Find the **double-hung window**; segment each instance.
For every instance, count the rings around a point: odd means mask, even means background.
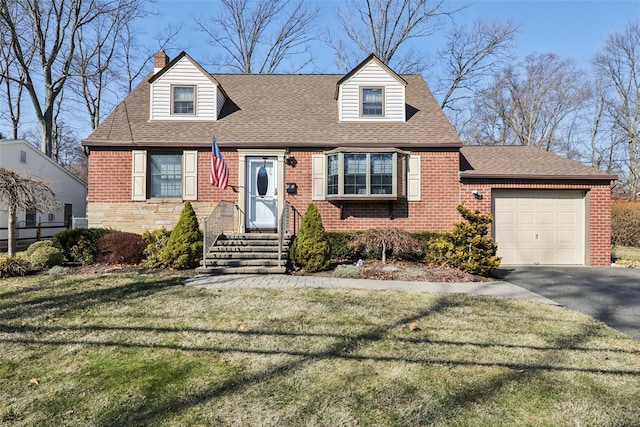
[[[166,198],[178,198],[182,197],[182,154],[170,153],[149,153],[148,157],[149,165],[149,197]]]
[[[328,199],[354,200],[363,199],[377,199],[392,200],[405,195],[405,182],[404,175],[406,171],[406,156],[396,151],[390,152],[352,152],[336,150],[327,154],[327,181],[326,193]]]
[[[183,115],[195,115],[196,86],[172,86],[172,114]]]
[[[361,88],[361,116],[366,117],[380,117],[384,116],[384,89],[380,87],[376,88]]]

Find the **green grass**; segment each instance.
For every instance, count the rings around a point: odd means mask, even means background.
[[[630,267],[640,268],[640,248],[632,247],[618,246],[614,246],[613,251],[613,256],[616,261],[616,264],[623,266]]]
[[[179,278],[132,274],[92,276],[34,276],[0,281],[0,425],[15,426],[200,426],[217,425],[340,426],[430,425],[475,426],[631,426],[640,424],[640,343],[586,316],[570,310],[534,302],[451,294],[414,294],[360,290],[312,289],[246,289],[215,291],[183,287]],[[420,330],[409,327],[414,321]]]

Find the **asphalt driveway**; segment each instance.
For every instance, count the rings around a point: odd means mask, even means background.
[[[553,267],[531,266],[506,266],[495,271],[494,276],[555,301],[571,309],[576,310],[591,316],[640,340],[640,270],[624,268],[588,267]]]

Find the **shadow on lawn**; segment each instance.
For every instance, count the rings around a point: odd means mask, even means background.
[[[81,284],[86,287],[87,278],[80,278],[69,281],[65,280],[64,285],[67,290],[58,294],[29,297],[22,298],[19,304],[12,302],[0,304],[0,321],[24,318],[24,319],[33,318],[44,314],[60,316],[70,311],[86,309],[90,306],[135,298],[142,298],[169,287],[181,285],[184,278],[176,277],[140,281],[139,277],[119,286],[102,287],[101,281],[102,275],[90,279],[96,289],[90,290],[75,291],[75,287]],[[30,292],[37,292],[46,290],[46,285],[39,287],[29,287]]]
[[[471,385],[459,392],[451,394],[430,409],[429,422],[442,421],[455,409],[486,401],[514,382],[528,381],[548,371],[573,371],[597,374],[622,375],[639,375],[639,370],[615,370],[585,369],[562,365],[563,357],[557,350],[627,352],[623,350],[592,349],[581,346],[598,330],[587,324],[576,334],[558,337],[546,347],[508,344],[462,342],[438,340],[431,341],[427,338],[395,338],[386,336],[391,330],[415,321],[424,322],[425,318],[445,311],[459,304],[455,296],[441,295],[429,308],[360,334],[328,334],[298,333],[268,330],[254,331],[220,330],[185,328],[133,326],[129,327],[95,326],[63,326],[49,325],[38,328],[13,326],[0,324],[0,332],[10,333],[72,331],[108,331],[119,330],[124,332],[141,333],[179,334],[184,332],[233,334],[263,336],[267,335],[336,338],[338,341],[317,352],[303,351],[240,348],[227,346],[186,346],[167,344],[145,344],[133,342],[75,340],[19,339],[15,337],[1,340],[7,342],[58,346],[74,344],[128,348],[153,348],[195,352],[226,353],[239,352],[264,355],[283,354],[296,357],[296,360],[251,375],[240,381],[233,377],[218,386],[205,389],[195,394],[177,396],[169,401],[148,400],[142,408],[126,413],[112,411],[102,414],[98,426],[154,424],[174,414],[205,403],[243,390],[259,382],[287,374],[308,364],[329,359],[388,361],[427,365],[494,367],[508,368],[505,373]],[[455,360],[382,356],[361,356],[354,353],[360,348],[381,340],[458,346],[497,347],[538,350],[544,352],[539,359],[526,364],[510,363],[494,363],[460,359]],[[65,311],[82,309],[88,304],[97,304],[130,298],[144,297],[165,288],[180,284],[179,280],[173,278],[126,284],[116,287],[69,293],[51,298],[40,297],[27,300],[21,309],[8,304],[0,305],[0,320],[12,319],[25,313],[34,316],[61,304],[65,305]]]
[[[394,339],[386,336],[388,332],[396,328],[418,320],[422,322],[427,318],[457,305],[456,297],[445,295],[437,299],[432,306],[411,316],[404,317],[361,334],[348,335],[340,334],[310,334],[273,331],[227,331],[190,329],[190,332],[268,335],[317,336],[341,339],[321,351],[315,352],[241,348],[221,346],[200,347],[173,345],[153,345],[117,342],[89,342],[79,339],[78,344],[105,346],[162,348],[184,351],[209,352],[216,354],[234,352],[268,355],[273,354],[284,354],[297,357],[297,360],[248,376],[241,381],[231,378],[218,386],[202,390],[196,394],[177,396],[170,401],[157,402],[147,401],[145,406],[129,413],[113,412],[102,414],[102,421],[96,425],[103,426],[153,424],[171,415],[205,403],[243,390],[262,381],[288,374],[295,370],[318,361],[335,358],[358,361],[362,360],[389,361],[428,365],[496,367],[509,368],[504,374],[492,377],[448,396],[435,407],[430,408],[429,423],[443,420],[453,410],[490,399],[511,383],[529,380],[547,371],[574,371],[599,374],[637,375],[639,371],[584,369],[561,365],[563,361],[557,350],[591,351],[580,346],[597,331],[587,324],[575,335],[558,337],[547,347],[521,346],[505,344],[433,341],[410,338],[396,340],[462,346],[529,348],[544,351],[548,350],[541,358],[528,364],[508,363],[493,363],[476,361],[377,356],[363,356],[354,354],[358,349],[377,341]],[[180,333],[180,328],[169,328],[125,327],[116,329],[135,332]],[[64,345],[73,344],[73,341],[51,341],[33,340],[40,344]],[[86,326],[87,329],[99,330],[103,327]]]

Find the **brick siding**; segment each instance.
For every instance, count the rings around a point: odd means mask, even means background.
[[[487,213],[491,212],[491,189],[559,189],[582,190],[587,192],[586,206],[588,227],[587,240],[588,265],[610,266],[610,225],[611,205],[609,185],[599,181],[556,181],[552,183],[542,181],[512,182],[484,180],[459,181],[458,170],[459,155],[454,149],[416,153],[421,156],[422,190],[420,202],[397,201],[393,202],[344,202],[313,201],[322,216],[325,228],[330,231],[361,230],[376,227],[382,228],[395,227],[410,231],[452,231],[454,222],[461,219],[455,207],[464,200],[468,207]],[[169,229],[176,224],[182,206],[182,199],[131,202],[131,151],[104,151],[93,148],[89,157],[88,214],[90,226],[102,226],[140,233],[163,226]],[[222,190],[209,185],[210,151],[200,151],[198,158],[198,201],[193,204],[200,221],[210,214],[218,200],[238,201],[238,157],[237,152],[222,151],[230,170],[229,188]],[[285,166],[285,182],[295,182],[298,187],[297,194],[287,194],[286,198],[302,215],[311,202],[311,156],[320,152],[302,151],[291,151],[290,155],[296,160],[295,166]],[[483,195],[483,200],[476,200],[471,192],[474,188]]]

